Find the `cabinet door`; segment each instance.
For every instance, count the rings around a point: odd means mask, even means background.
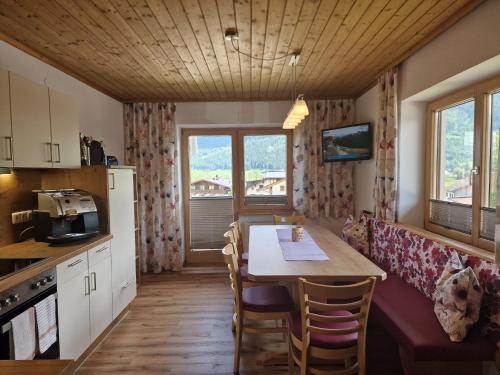
[[[79,167],[81,163],[80,158],[79,133],[79,118],[78,107],[73,98],[49,88],[51,130],[52,138],[52,158],[54,167]]]
[[[91,291],[90,298],[90,338],[92,343],[108,326],[112,320],[112,298],[111,275],[111,257],[106,257],[90,267],[89,270]]]
[[[43,168],[52,167],[52,151],[49,106],[48,88],[21,77],[10,72],[11,108],[12,122],[14,167],[20,167]]]
[[[89,346],[91,342],[90,337],[90,320],[89,315],[90,303],[90,279],[87,271],[77,275],[63,283],[58,283],[57,287],[58,293],[58,315],[59,331],[60,353],[60,359],[78,359],[81,355]],[[60,271],[58,267],[57,272],[58,280],[60,276]]]
[[[12,133],[10,100],[10,92],[9,75],[8,71],[0,68],[0,167],[13,167]]]
[[[109,198],[110,231],[113,236],[111,243],[112,265],[113,307],[113,319],[117,316],[129,302],[131,302],[135,295],[135,224],[134,213],[133,172],[131,169],[109,169],[108,174]],[[133,287],[134,291],[130,292]],[[124,289],[127,293],[123,293]]]

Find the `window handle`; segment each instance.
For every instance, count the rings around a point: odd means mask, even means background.
[[[470,185],[472,185],[473,176],[479,174],[480,168],[479,166],[474,166],[470,171]]]

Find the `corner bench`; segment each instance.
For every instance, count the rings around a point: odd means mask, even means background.
[[[500,278],[498,268],[494,263],[467,254],[414,232],[408,229],[376,219],[368,219],[369,244],[367,257],[383,268],[388,274],[388,279],[377,284],[373,297],[370,318],[397,342],[402,366],[406,374],[427,374],[435,373],[444,374],[482,374],[482,362],[496,361],[497,343],[481,334],[479,324],[475,325],[466,338],[460,343],[452,342],[442,328],[434,313],[434,304],[432,297],[435,288],[435,284],[448,260],[452,251],[457,251],[467,265],[472,267],[484,289],[491,289],[493,280]]]

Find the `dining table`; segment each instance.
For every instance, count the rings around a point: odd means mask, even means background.
[[[280,243],[279,235],[287,230],[291,231],[292,225],[251,225],[249,229],[249,239],[248,248],[249,252],[248,269],[248,276],[250,280],[257,282],[291,282],[296,283],[297,279],[301,277],[309,281],[321,282],[352,281],[359,281],[373,276],[377,278],[377,283],[387,278],[386,272],[362,254],[345,242],[328,228],[309,219],[304,226],[305,232],[325,255],[321,260],[315,260],[313,255],[310,260],[285,260],[286,253],[282,250],[283,242]],[[312,246],[304,244],[304,254]],[[300,242],[297,248],[300,252]]]
[[[304,278],[309,281],[328,284],[338,282],[351,282],[362,281],[369,277],[376,277],[378,284],[387,278],[387,273],[366,257],[343,240],[324,225],[313,220],[307,220],[304,226],[303,225],[305,241],[293,243],[291,233],[293,225],[253,225],[249,226],[248,259],[248,278],[257,283],[263,283],[274,282],[283,285],[287,285],[294,301],[298,306],[298,278]],[[288,352],[267,352],[263,359],[258,360],[259,364],[264,366],[281,365],[286,365]]]

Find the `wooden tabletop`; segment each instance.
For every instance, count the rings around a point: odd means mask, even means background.
[[[276,229],[291,227],[286,225],[254,225],[250,226],[249,249],[249,259],[248,268],[249,278],[255,281],[292,281],[300,277],[304,277],[309,280],[322,281],[358,280],[372,276],[384,281],[387,277],[387,273],[350,246],[328,229],[309,221],[305,225],[306,231],[310,234],[320,248],[331,258],[326,261],[285,261],[278,240]]]
[[[32,360],[28,361],[12,360],[0,360],[0,374],[5,375],[68,375],[72,373],[74,361],[70,360]]]
[[[18,284],[42,272],[55,266],[60,263],[111,239],[112,234],[102,234],[86,240],[59,245],[52,245],[42,242],[36,242],[32,240],[17,243],[0,248],[0,259],[45,259],[4,278],[0,278],[0,292]]]

